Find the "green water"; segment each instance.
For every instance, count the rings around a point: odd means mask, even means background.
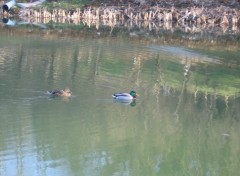
[[[18,176],[62,176],[71,175],[82,176],[148,176],[153,175],[174,176],[198,175],[215,176],[238,175],[240,163],[240,109],[240,77],[239,50],[231,51],[200,49],[192,49],[178,45],[174,46],[160,45],[152,43],[138,42],[120,38],[86,38],[74,39],[66,37],[62,38],[56,38],[42,37],[38,35],[24,36],[0,33],[0,163],[0,175]],[[130,105],[113,102],[111,95],[117,92],[128,92],[134,89],[139,95],[135,103]],[[69,87],[73,93],[72,98],[52,98],[45,93],[50,89],[59,89]],[[184,77],[186,66],[190,68]]]

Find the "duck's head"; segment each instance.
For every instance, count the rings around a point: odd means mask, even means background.
[[[135,91],[133,89],[130,93],[130,95],[134,98],[136,98],[137,95]]]
[[[70,97],[72,93],[69,88],[65,88],[63,91],[63,94],[62,95],[66,97]]]

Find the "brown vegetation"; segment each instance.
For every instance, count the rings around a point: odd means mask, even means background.
[[[102,6],[96,7],[92,6],[82,9],[78,8],[73,10],[57,8],[50,11],[45,8],[42,8],[38,10],[30,9],[22,9],[19,14],[21,17],[28,18],[48,18],[52,20],[56,18],[62,18],[74,20],[75,19],[101,20],[118,21],[122,21],[129,20],[133,21],[164,22],[178,22],[183,23],[187,22],[201,24],[214,24],[235,25],[239,26],[240,22],[240,11],[237,9],[233,9],[223,6],[218,7],[213,9],[202,7],[180,8],[173,7],[169,8],[166,8],[158,6],[159,5],[146,8],[139,8],[139,6],[131,6],[129,3],[129,6],[125,8],[116,6]]]
[[[76,18],[92,20],[104,20],[121,21],[129,19],[135,21],[158,21],[166,22],[170,21],[175,22],[186,22],[199,23],[214,24],[239,25],[240,21],[239,0],[219,0],[215,1],[211,0],[169,0],[167,1],[163,0],[159,1],[153,0],[132,0],[128,1],[124,0],[104,1],[94,0],[91,6],[84,6],[81,10],[80,8],[74,9],[63,9],[59,8],[51,10],[47,10],[46,8],[42,8],[37,10],[29,9],[24,9],[20,10],[19,15],[23,17],[32,18],[51,18],[49,19],[59,18],[76,19]]]
[[[85,6],[82,8],[67,9],[63,8],[56,8],[50,9],[43,7],[36,9],[37,8],[20,9],[20,11],[16,11],[19,16],[29,23],[47,23],[51,22],[58,23],[67,23],[78,24],[82,23],[89,26],[95,25],[97,30],[101,24],[114,28],[123,25],[130,29],[135,26],[139,28],[149,29],[150,32],[154,28],[157,32],[161,28],[172,30],[173,27],[181,28],[182,31],[194,33],[206,30],[213,32],[220,27],[223,33],[230,31],[235,34],[239,33],[240,19],[239,1],[235,0],[191,0],[171,0],[167,1],[161,0],[162,1],[148,0],[135,0],[127,1],[123,0],[105,1],[99,1],[95,0],[91,5]],[[139,35],[134,32],[129,34],[132,36]],[[192,40],[196,40],[194,37]]]

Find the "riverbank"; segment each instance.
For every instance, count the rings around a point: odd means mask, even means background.
[[[97,37],[104,36],[119,36],[130,37],[133,39],[143,39],[162,43],[177,42],[184,43],[188,42],[193,43],[205,43],[206,46],[219,44],[224,46],[227,42],[231,46],[238,46],[240,39],[240,17],[239,6],[235,4],[235,8],[226,4],[218,4],[216,0],[212,5],[206,3],[201,6],[198,4],[189,3],[184,5],[180,4],[171,7],[173,0],[166,3],[165,1],[161,1],[158,3],[153,3],[137,4],[130,1],[130,3],[113,3],[102,4],[98,2],[88,5],[76,8],[72,8],[73,6],[62,8],[60,4],[56,4],[56,2],[52,2],[50,7],[48,2],[37,8],[19,9],[14,9],[14,11],[7,14],[3,15],[3,23],[1,24],[2,28],[7,25],[17,26],[30,24],[32,26],[47,29],[48,33],[62,33],[63,29],[75,35],[80,33],[87,36],[89,34]],[[11,18],[17,17],[19,21],[16,21]]]
[[[91,6],[82,8],[73,9],[69,9],[55,8],[50,10],[45,7],[37,9],[21,9],[19,12],[19,16],[22,18],[42,18],[52,20],[54,21],[57,18],[61,18],[65,20],[81,20],[83,19],[99,21],[109,21],[109,23],[116,23],[119,21],[124,21],[128,20],[132,21],[136,23],[140,21],[149,22],[160,22],[167,23],[165,22],[178,23],[186,23],[203,24],[222,25],[233,26],[237,27],[240,23],[240,10],[236,9],[231,9],[225,6],[216,7],[215,9],[202,7],[179,8],[173,7],[169,8],[158,6],[153,6],[142,8],[139,6],[133,6],[132,7],[130,3],[127,7],[121,6],[122,7],[114,6]]]
[[[64,7],[60,7],[58,3],[52,1],[50,7],[48,2],[40,8],[28,8],[16,10],[12,13],[6,13],[2,15],[5,17],[10,17],[16,15],[22,18],[43,19],[50,21],[56,21],[56,19],[64,21],[74,20],[75,21],[85,20],[100,21],[108,21],[108,23],[113,23],[113,25],[120,21],[123,22],[128,20],[137,23],[142,22],[151,23],[149,22],[161,23],[181,23],[202,24],[221,25],[230,26],[236,29],[240,24],[240,13],[239,2],[235,1],[230,4],[226,3],[220,3],[220,1],[211,2],[199,1],[177,1],[173,0],[168,2],[162,1],[157,2],[151,1],[136,0],[134,1],[128,1],[128,3],[124,3],[124,1],[111,1],[107,3],[96,2],[85,6],[73,8],[73,6],[68,6],[71,8]]]

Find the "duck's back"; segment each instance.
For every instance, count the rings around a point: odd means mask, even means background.
[[[114,99],[121,100],[131,100],[134,98],[128,93],[115,93],[117,94],[113,94],[112,96]]]

